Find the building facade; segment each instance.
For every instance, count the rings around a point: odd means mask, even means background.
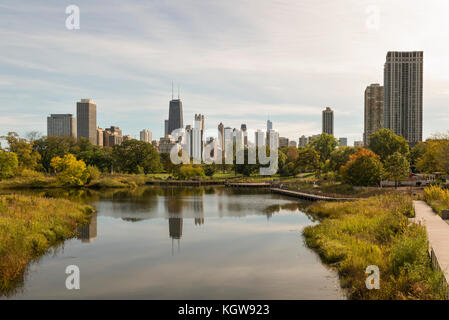
[[[144,130],[140,131],[140,141],[145,141],[143,142],[151,143],[152,139],[152,133],[151,131],[147,129],[142,129]]]
[[[77,136],[77,125],[76,118],[74,118],[72,114],[51,114],[47,119],[47,136],[68,136],[76,138]]]
[[[332,135],[334,134],[334,113],[332,109],[328,107],[322,112],[322,132],[325,133]]]
[[[171,135],[174,130],[179,129],[184,127],[183,124],[183,116],[182,101],[179,99],[172,99],[169,104],[169,114],[167,134]]]
[[[343,137],[339,138],[339,146],[341,147],[345,147],[349,144],[346,143],[348,143],[348,139],[346,137]]]
[[[370,136],[378,130],[384,127],[384,87],[377,84],[372,84],[365,89],[364,123],[364,133],[363,140],[365,145],[369,145],[370,141]]]
[[[97,106],[92,101],[92,99],[81,99],[81,101],[77,102],[77,138],[84,138],[88,139],[94,146],[97,142],[97,135],[96,131],[97,127]]]
[[[392,130],[395,134],[400,135],[407,139],[412,145],[422,141],[423,105],[423,51],[414,51],[412,52],[387,52],[386,61],[384,67],[384,127]]]

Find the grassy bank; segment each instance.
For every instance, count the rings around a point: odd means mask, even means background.
[[[76,235],[76,229],[79,224],[87,223],[87,219],[92,210],[90,206],[83,206],[67,200],[18,195],[5,195],[0,197],[0,293],[6,294],[14,288],[21,281],[25,269],[29,262],[43,255],[50,247]]]
[[[342,287],[347,289],[348,294],[350,299],[444,299],[444,294],[442,273],[432,270],[427,250],[427,240],[425,230],[422,226],[409,222],[407,217],[415,216],[411,198],[404,195],[387,195],[360,200],[355,202],[323,203],[317,203],[308,208],[308,213],[322,220],[319,224],[305,228],[303,233],[308,246],[316,250],[324,262],[336,268],[339,274]],[[372,264],[378,266],[380,271],[380,290],[367,290],[365,283],[367,276],[365,269]]]
[[[440,215],[441,215],[443,209],[444,210],[449,210],[449,191],[448,189],[444,189],[438,186],[431,186],[424,189],[424,199],[427,203],[428,205],[432,207],[432,209]]]

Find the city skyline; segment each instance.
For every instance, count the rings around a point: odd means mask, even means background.
[[[415,0],[410,7],[403,1],[392,3],[378,1],[379,26],[367,27],[367,9],[372,3],[347,1],[337,5],[329,0],[320,5],[307,0],[299,4],[287,1],[288,7],[259,1],[257,9],[245,2],[236,10],[232,3],[206,3],[199,7],[180,2],[168,4],[143,5],[134,1],[123,5],[115,0],[106,5],[78,1],[81,11],[81,29],[73,32],[64,28],[64,8],[53,1],[38,1],[32,5],[20,0],[2,2],[0,16],[2,35],[0,66],[4,72],[0,77],[1,98],[0,103],[0,134],[15,131],[22,135],[30,131],[47,132],[43,115],[73,112],[72,103],[82,97],[91,97],[98,106],[98,126],[103,127],[118,123],[125,133],[138,137],[141,128],[149,128],[155,137],[163,136],[163,122],[167,117],[167,101],[170,96],[170,84],[173,80],[182,85],[185,119],[192,119],[195,113],[205,114],[210,132],[220,122],[238,128],[243,120],[251,128],[264,128],[268,114],[281,135],[296,140],[303,134],[307,136],[321,132],[320,114],[323,106],[330,105],[335,111],[335,137],[348,137],[348,144],[355,140],[362,140],[364,90],[369,83],[382,83],[385,54],[389,51],[423,50],[426,55],[424,66],[424,139],[437,132],[445,132],[449,113],[445,106],[448,99],[448,67],[445,56],[449,49],[440,42],[447,23],[443,16],[449,4],[438,0],[431,8]],[[232,19],[236,22],[224,32],[220,26]],[[416,23],[410,24],[400,18],[404,15],[412,17]],[[269,24],[263,22],[268,12],[274,17]],[[309,12],[317,12],[313,20],[306,17]],[[210,12],[221,12],[219,16],[208,17]],[[423,29],[419,22],[427,21],[432,18]],[[20,26],[13,21],[21,16]],[[110,17],[107,22],[102,16]]]

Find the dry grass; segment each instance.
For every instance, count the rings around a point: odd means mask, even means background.
[[[308,246],[316,250],[324,262],[333,266],[338,270],[342,287],[346,288],[351,299],[444,299],[444,291],[442,273],[438,271],[432,270],[427,250],[427,242],[426,233],[423,227],[409,222],[407,216],[414,216],[412,198],[404,195],[390,195],[370,198],[353,202],[325,203],[317,203],[311,206],[308,213],[321,219],[321,223],[304,229],[304,235]],[[365,269],[372,264],[380,268],[380,290],[367,290],[365,283],[367,276]]]
[[[88,222],[87,218],[93,209],[89,206],[84,206],[67,200],[19,195],[1,195],[0,200],[0,293],[6,294],[13,289],[16,283],[21,278],[28,263],[44,254],[50,247],[76,235],[76,226]]]

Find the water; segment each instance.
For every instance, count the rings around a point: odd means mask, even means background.
[[[314,223],[301,211],[302,204],[295,200],[263,191],[217,188],[162,188],[148,187],[130,191],[121,191],[66,193],[62,196],[93,204],[97,211],[89,226],[82,227],[78,238],[69,240],[38,261],[31,264],[25,276],[24,283],[10,298],[15,299],[216,299],[343,299],[344,295],[339,288],[337,274],[322,265],[316,253],[305,247],[301,231],[304,227]],[[65,270],[68,265],[77,265],[80,270],[80,290],[67,290],[65,286],[66,277]]]

